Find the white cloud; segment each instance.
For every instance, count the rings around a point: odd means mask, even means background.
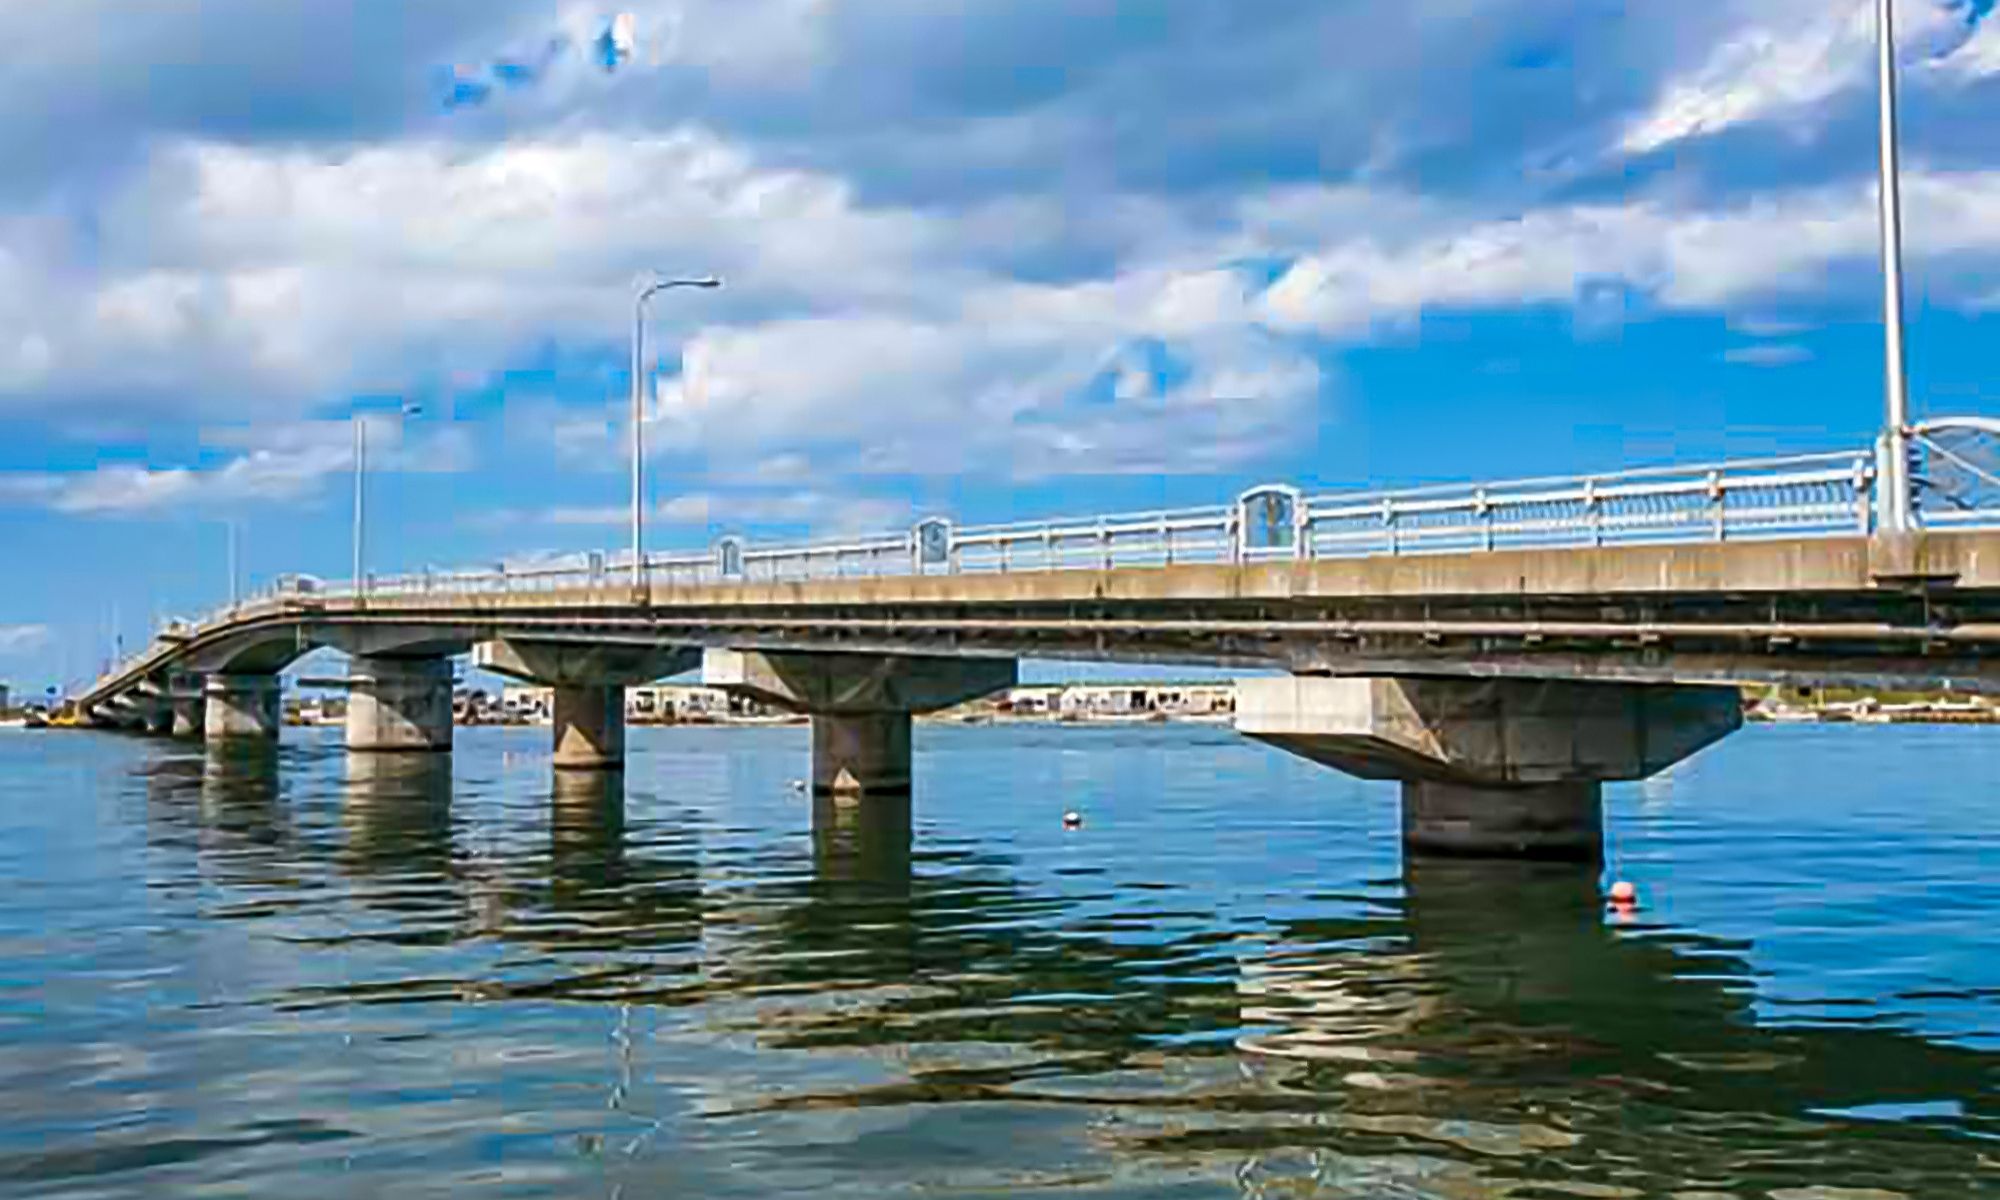
[[[53,641],[52,632],[48,626],[40,624],[18,624],[8,625],[0,624],[0,656],[27,654],[42,649]]]
[[[546,5],[498,16],[466,42],[489,64],[546,52],[552,30],[568,40],[534,84],[496,95],[525,119],[465,127],[413,121],[386,138],[252,140],[209,131],[153,141],[147,168],[117,185],[96,207],[90,245],[52,205],[0,218],[0,409],[33,405],[49,421],[120,413],[134,429],[154,421],[289,422],[357,390],[393,390],[418,379],[489,378],[526,348],[615,352],[626,336],[630,281],[643,267],[724,275],[724,293],[667,297],[655,307],[654,346],[685,349],[685,370],[662,381],[649,444],[661,455],[743,465],[703,476],[709,487],[749,483],[802,488],[867,473],[1011,475],[1240,468],[1296,439],[1303,423],[1325,412],[1320,340],[1363,338],[1436,305],[1487,309],[1623,295],[1625,288],[1675,308],[1727,308],[1821,289],[1873,249],[1873,213],[1858,185],[1693,207],[1652,194],[1627,203],[1554,203],[1406,191],[1386,182],[1336,187],[1121,190],[1092,176],[1072,190],[993,184],[976,199],[884,202],[847,131],[736,139],[659,112],[723,112],[739,120],[753,81],[778,89],[835,55],[902,50],[910,32],[988,21],[994,31],[1053,29],[1055,13],[975,4],[948,20],[921,6],[872,8],[865,17],[821,0],[637,0],[630,61],[608,74],[587,60],[616,6],[563,3],[552,26]],[[1738,0],[1682,24],[1700,33],[1696,64],[1623,129],[1627,148],[1642,150],[1818,105],[1869,71],[1866,3]],[[342,445],[238,442],[219,468],[124,467],[33,484],[36,499],[76,512],[133,513],[193,501],[307,497],[346,464]],[[1034,143],[1053,106],[1064,134],[1087,127],[1103,97],[1138,85],[1112,66],[1153,61],[1106,53],[1104,71],[1037,103],[1031,89],[990,105],[899,59],[880,93],[840,103],[888,105],[888,142],[924,123],[896,106],[941,91],[957,108],[921,133]],[[1913,248],[1935,264],[1955,255],[1968,271],[2000,257],[1992,176],[1926,176],[1912,180]],[[534,432],[574,463],[616,461],[624,401],[608,395],[601,412],[546,401]],[[1405,36],[1382,54],[1406,58],[1431,45],[1424,33],[1445,9],[1475,24],[1480,38],[1523,24],[1516,0],[1460,0],[1388,18]],[[1384,120],[1363,139],[1419,156],[1459,126]],[[1964,14],[1933,3],[1910,5],[1912,38],[1947,50]],[[1303,25],[1260,25],[1222,64],[1253,78],[1254,50],[1278,55]],[[713,108],[664,108],[645,86],[690,86],[692,66],[712,74]],[[1621,29],[1620,38],[1667,26],[1658,15],[1557,24]],[[1995,21],[1938,61],[1971,64],[1991,45]],[[1284,93],[1287,120],[1338,95]],[[1599,109],[1586,130],[1593,147],[1618,138]],[[1939,294],[1990,293],[1985,282],[1944,280]]]
[[[1754,23],[1727,38],[1693,71],[1668,81],[1655,103],[1628,123],[1619,145],[1626,153],[1645,154],[1675,143],[1752,122],[1785,119],[1804,129],[1812,128],[1830,97],[1874,81],[1877,41],[1874,0],[1765,0],[1752,8]],[[1926,0],[1898,5],[1899,57],[1918,60],[1927,72],[1961,80],[1978,77],[2000,68],[1991,20],[1971,28],[1962,0]]]
[[[1806,109],[1854,84],[1867,66],[1866,48],[1872,35],[1872,9],[1868,0],[1818,5],[1818,12],[1801,13],[1795,4],[1784,9],[1784,16],[1801,19],[1752,27],[1727,40],[1692,74],[1670,82],[1654,107],[1631,124],[1621,140],[1623,150],[1640,155],[1684,139],[1711,134],[1734,125],[1776,114]]]
[[[901,530],[912,524],[912,512],[906,501],[814,488],[781,491],[691,491],[674,496],[649,509],[649,527],[699,531],[725,531],[775,525],[799,528],[821,538]],[[511,510],[494,523],[503,526],[528,522],[554,526],[622,528],[630,521],[630,508],[619,506],[559,507],[541,511]]]
[[[523,343],[550,336],[594,342],[619,340],[628,318],[630,281],[645,267],[661,263],[729,275],[733,289],[719,303],[741,308],[905,298],[921,288],[945,287],[954,273],[935,220],[913,213],[864,211],[837,178],[762,168],[742,151],[698,130],[634,137],[591,132],[471,149],[443,142],[403,142],[355,150],[257,149],[214,142],[182,142],[162,151],[144,177],[108,202],[107,237],[92,271],[32,251],[50,240],[39,222],[0,226],[0,280],[37,299],[12,347],[0,340],[0,385],[30,403],[49,390],[125,394],[129,405],[183,411],[190,398],[210,417],[278,405],[293,412],[347,391],[399,386],[417,363],[474,371],[490,369]],[[717,311],[718,297],[655,305],[663,337]]]
[[[1639,290],[1669,308],[1720,310],[1775,298],[1825,298],[1839,269],[1872,262],[1878,247],[1875,201],[1869,186],[1841,185],[1765,197],[1721,209],[1683,209],[1655,200],[1622,205],[1575,205],[1533,211],[1514,219],[1424,230],[1392,243],[1359,236],[1305,253],[1261,298],[1275,325],[1351,336],[1375,323],[1401,321],[1432,307],[1489,308],[1572,302],[1594,284],[1613,282]],[[1932,271],[1935,293],[1949,300],[1960,286],[1956,274],[1970,271],[1974,287],[2000,259],[2000,171],[1911,175],[1906,184],[1910,248],[1918,271]]]
[[[1069,286],[991,285],[959,296],[955,310],[932,317],[860,313],[705,331],[688,345],[685,374],[662,391],[656,446],[744,453],[846,445],[852,457],[829,462],[834,471],[1021,475],[1209,470],[1246,461],[1271,446],[1318,395],[1321,373],[1308,349],[1262,329],[1248,299],[1253,285],[1235,272],[1139,269],[1106,281]],[[1139,356],[1149,348],[1174,366],[1164,377],[1153,377]]]
[[[240,451],[218,468],[152,468],[136,464],[111,463],[88,472],[21,475],[0,480],[0,499],[30,502],[67,514],[89,516],[131,516],[187,506],[226,507],[252,502],[296,500],[316,494],[328,477],[353,471],[350,422],[300,422],[280,425],[223,428],[209,431],[204,438],[210,445]],[[459,430],[445,429],[415,440],[406,439],[399,423],[378,414],[368,417],[371,471],[422,472],[465,470],[471,457],[470,442]]]
[[[2000,74],[2000,21],[1990,14],[1979,22],[1971,36],[1953,54],[1932,61],[1931,67],[1938,73],[1956,82],[1969,83]]]
[[[663,523],[688,529],[729,531],[764,525],[784,525],[804,528],[820,538],[898,531],[913,523],[908,503],[883,498],[848,495],[812,489],[778,493],[737,493],[697,492],[681,494],[660,505],[657,511]]]
[[[1797,364],[1811,360],[1813,356],[1810,350],[1797,344],[1776,343],[1732,348],[1724,353],[1723,360],[1731,364],[1765,368],[1773,368]]]

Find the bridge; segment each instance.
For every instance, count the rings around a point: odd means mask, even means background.
[[[1595,859],[1602,851],[1601,784],[1650,776],[1739,728],[1743,682],[2000,690],[2000,482],[1984,453],[2000,425],[1971,418],[1914,429],[1914,512],[1885,523],[1882,448],[1597,475],[1382,492],[1313,494],[1288,486],[1258,487],[1228,505],[980,527],[935,518],[881,537],[770,546],[727,537],[698,553],[624,558],[595,554],[538,566],[366,577],[331,586],[297,577],[195,622],[176,622],[75,699],[92,722],[237,746],[273,745],[280,728],[280,671],[306,652],[329,646],[350,655],[347,747],[359,755],[446,753],[452,744],[453,658],[554,689],[554,763],[559,772],[614,771],[624,764],[624,688],[700,668],[708,682],[811,717],[814,790],[848,798],[909,793],[913,718],[1011,686],[1020,658],[1235,667],[1263,673],[1240,682],[1237,727],[1244,735],[1364,777],[1401,781],[1406,848],[1418,852]]]

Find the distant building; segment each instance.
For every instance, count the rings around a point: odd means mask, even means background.
[[[671,722],[723,720],[733,715],[752,715],[756,708],[722,689],[696,685],[653,685],[628,689],[626,695],[628,719],[639,722]]]
[[[1195,718],[1221,716],[1235,711],[1233,684],[1121,683],[1094,685],[1036,685],[1011,688],[998,707],[1017,716],[1051,716],[1066,720],[1077,720],[1164,717]]]
[[[627,720],[637,724],[719,721],[735,716],[758,716],[763,709],[724,690],[696,685],[652,685],[624,689]],[[508,723],[543,723],[553,718],[553,691],[549,688],[511,682],[503,687],[495,718]]]
[[[500,712],[504,720],[511,722],[535,723],[552,719],[553,693],[551,688],[518,683],[508,683],[503,686],[500,704]]]
[[[0,681],[0,711],[4,711],[10,709],[10,692],[9,685]]]

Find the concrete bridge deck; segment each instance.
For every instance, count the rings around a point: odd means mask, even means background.
[[[1412,846],[1525,853],[1594,854],[1600,783],[1649,774],[1737,727],[1737,682],[1819,682],[2000,691],[2000,510],[1956,514],[1917,534],[1886,538],[1867,531],[1871,474],[1865,459],[1826,456],[1717,468],[1320,501],[1286,488],[1262,488],[1221,509],[967,530],[936,520],[884,538],[766,549],[727,539],[703,555],[649,559],[641,573],[594,556],[578,565],[408,576],[330,587],[300,581],[194,624],[176,626],[77,699],[103,721],[228,741],[276,736],[278,672],[305,652],[331,646],[352,656],[349,746],[367,752],[450,748],[450,658],[472,652],[489,669],[556,687],[558,767],[607,770],[622,763],[622,689],[704,663],[711,681],[813,715],[815,783],[828,792],[907,791],[911,717],[1007,686],[1019,658],[1232,666],[1294,676],[1246,684],[1239,728],[1248,735],[1357,773],[1404,780]]]

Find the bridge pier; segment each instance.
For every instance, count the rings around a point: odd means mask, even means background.
[[[1013,685],[1019,676],[1014,660],[946,658],[827,653],[709,650],[703,661],[704,682],[812,718],[812,787],[816,794],[852,798],[910,795],[912,787],[912,728],[914,715],[939,711]]]
[[[1596,861],[1603,856],[1602,784],[1595,781],[1572,781],[1514,787],[1491,787],[1431,780],[1407,780],[1402,783],[1402,827],[1405,850],[1414,855]]]
[[[1406,854],[1598,861],[1602,856],[1602,782],[1646,779],[1741,727],[1742,701],[1736,688],[1503,679],[1471,680],[1388,677],[1290,677],[1239,682],[1237,729],[1247,736],[1364,778],[1402,781],[1403,831]]]
[[[450,752],[453,740],[453,671],[449,657],[402,658],[353,656],[349,668],[350,685],[345,729],[347,751],[358,753]]]
[[[691,670],[699,661],[699,652],[689,649],[499,639],[474,645],[474,664],[498,674],[553,689],[553,767],[560,772],[622,771],[625,764],[625,689]]]
[[[281,682],[275,674],[217,674],[209,676],[204,686],[205,708],[203,723],[205,739],[210,743],[232,743],[277,742],[281,727]]]
[[[171,721],[170,735],[179,739],[201,739],[204,733],[206,713],[206,702],[202,676],[177,673],[170,677],[168,692]]]
[[[625,686],[606,684],[570,684],[553,686],[552,720],[553,730],[553,767],[560,772],[602,772],[623,770],[626,755]]]
[[[874,713],[822,713],[811,716],[811,783],[816,795],[910,795],[912,788],[913,734],[914,716],[909,712],[878,712]]]

